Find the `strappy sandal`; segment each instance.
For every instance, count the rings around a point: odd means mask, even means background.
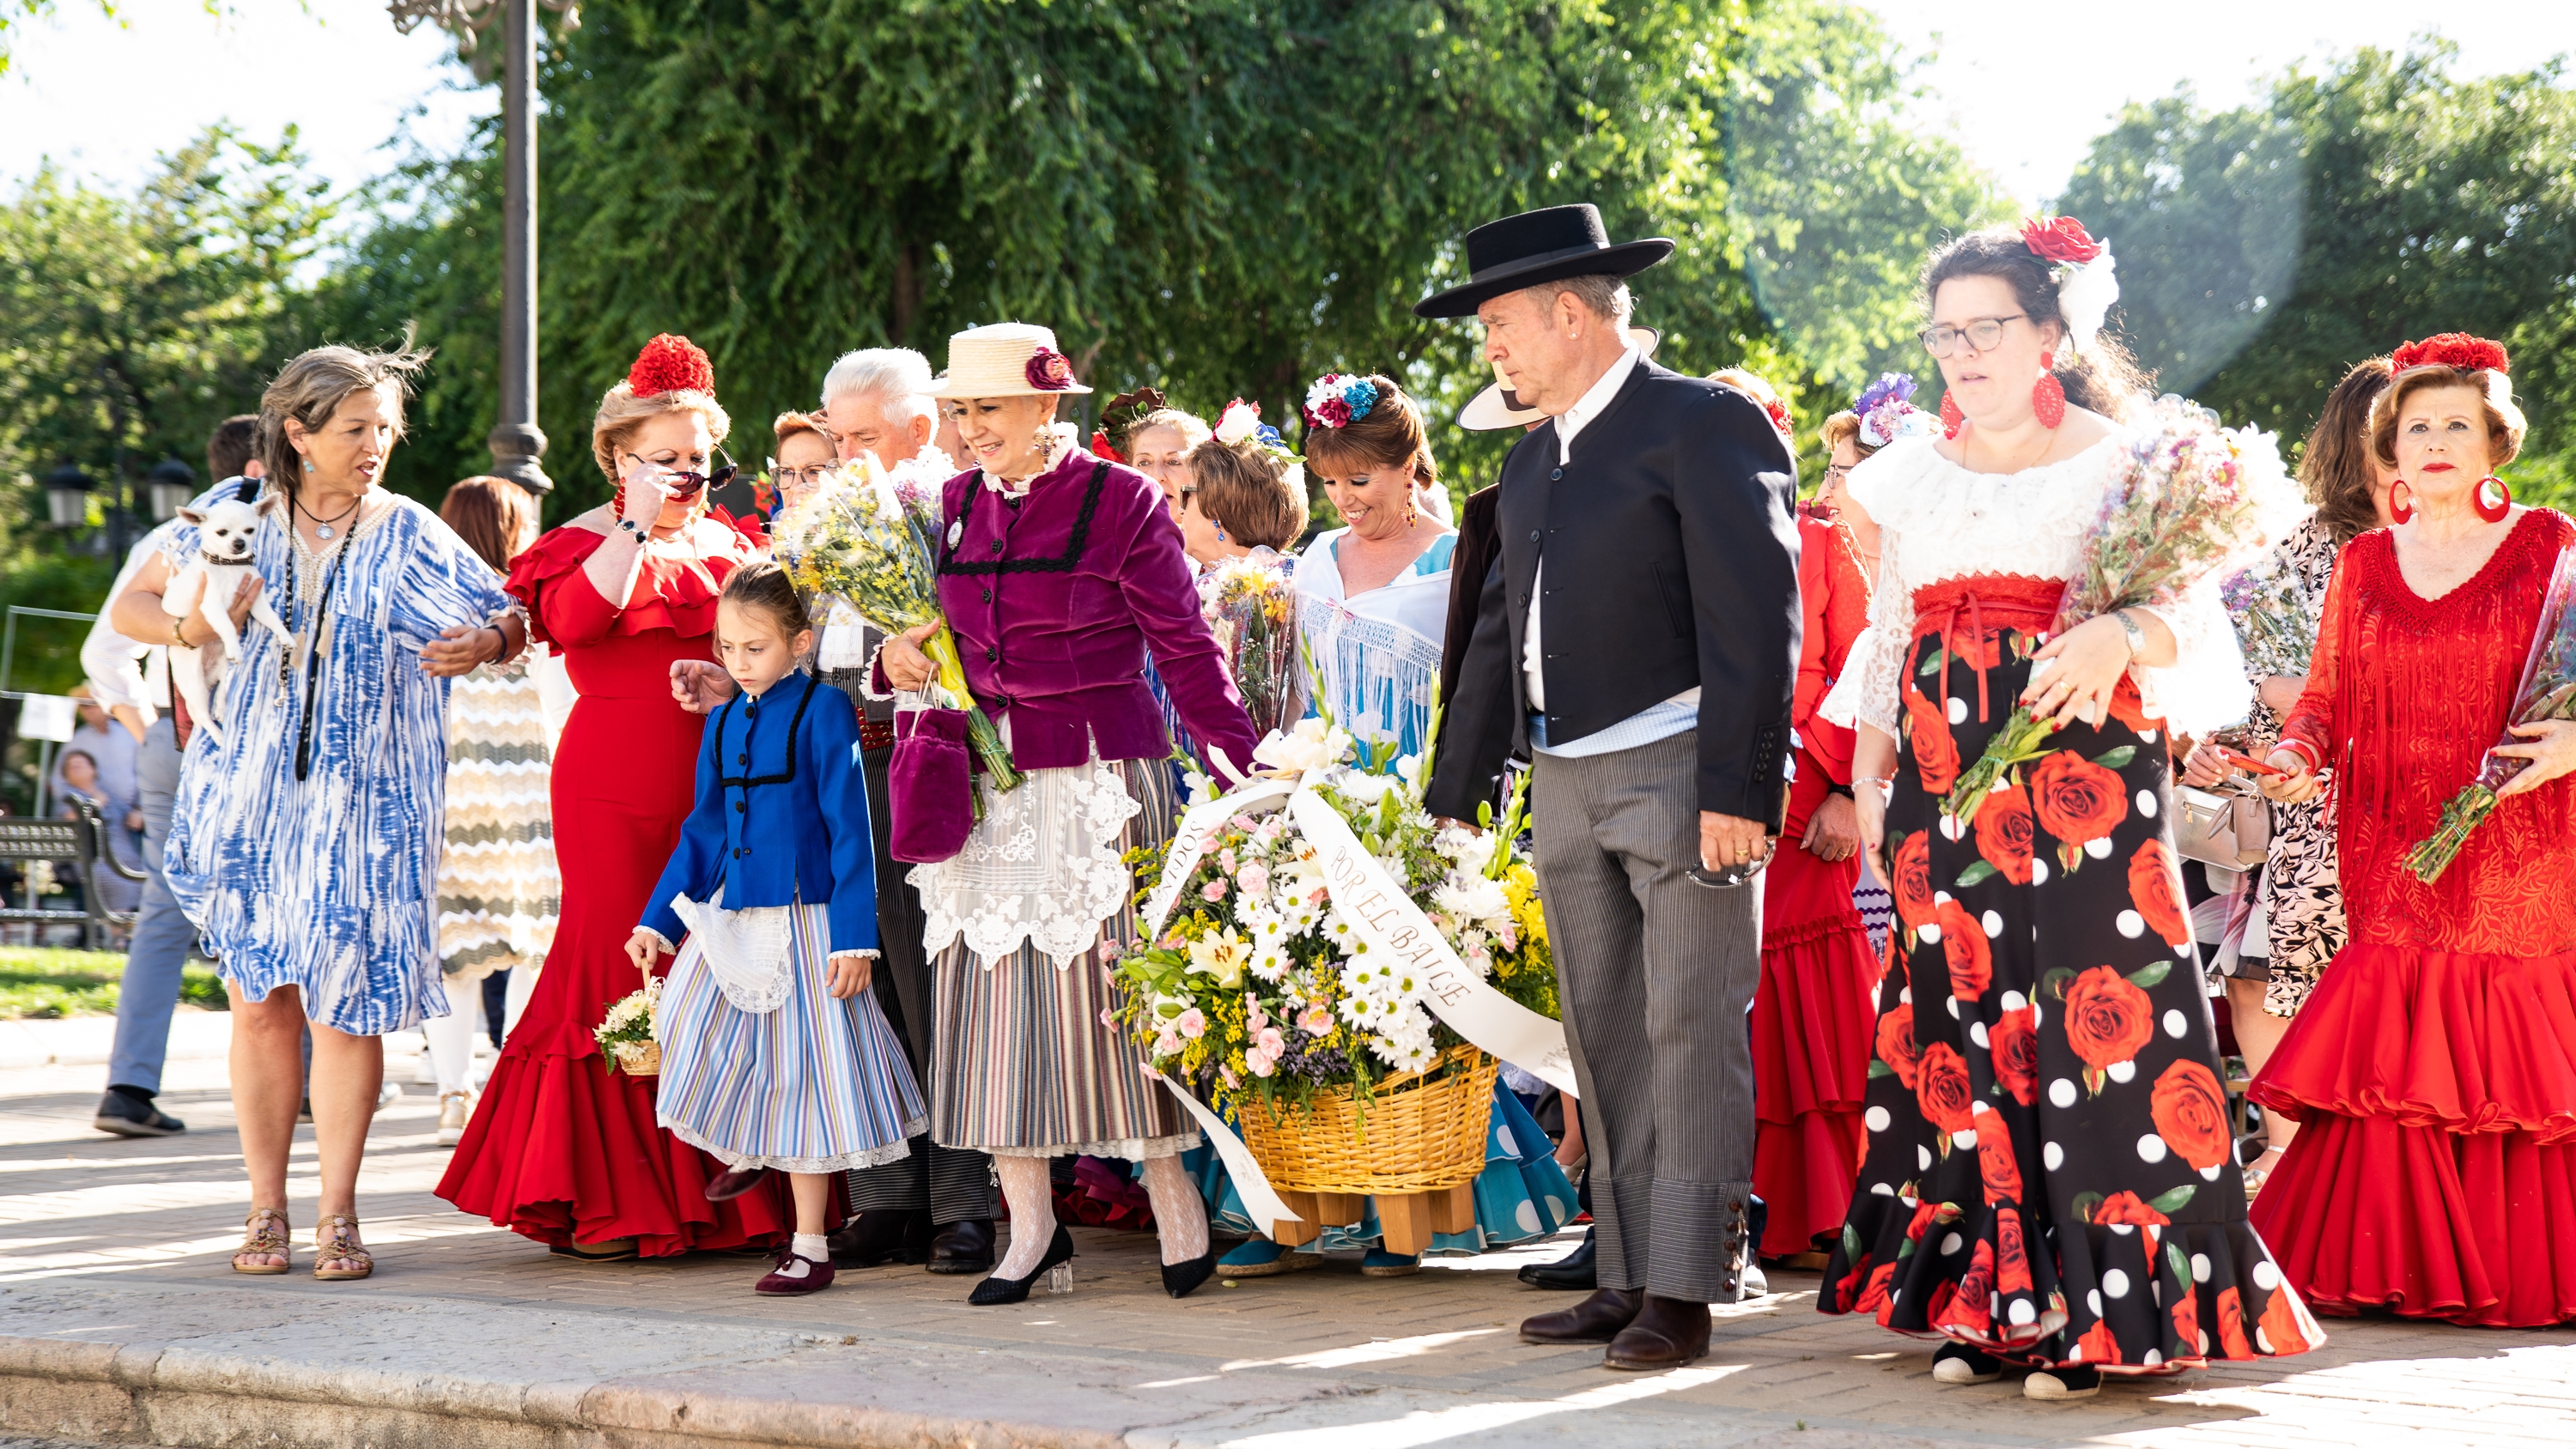
[[[2249,1203],[2259,1195],[2272,1173],[2277,1170],[2280,1159],[2277,1149],[2268,1149],[2252,1163],[2245,1166],[2241,1171],[2245,1192]],[[2268,1159],[2273,1166],[2267,1167],[2262,1165]]]
[[[252,1275],[283,1275],[291,1269],[291,1225],[282,1210],[273,1208],[258,1208],[245,1219],[245,1237],[242,1247],[232,1256],[232,1269],[237,1273]],[[243,1258],[273,1256],[281,1260],[275,1263],[245,1264]]]
[[[351,1214],[336,1214],[325,1217],[316,1229],[316,1257],[313,1277],[321,1281],[353,1281],[370,1278],[374,1267],[371,1253],[357,1240],[358,1220]],[[325,1268],[325,1264],[337,1262],[356,1263],[357,1268]]]

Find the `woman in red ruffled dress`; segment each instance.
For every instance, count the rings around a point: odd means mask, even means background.
[[[1821,433],[1832,458],[1816,501],[1800,508],[1800,591],[1804,624],[1801,662],[1793,699],[1795,775],[1779,848],[1764,871],[1762,968],[1751,1017],[1757,1127],[1754,1181],[1768,1220],[1758,1250],[1765,1258],[1792,1258],[1830,1244],[1844,1221],[1867,1137],[1862,1118],[1876,1016],[1872,999],[1878,970],[1854,895],[1860,872],[1860,842],[1852,787],[1853,730],[1817,712],[1867,622],[1873,580],[1876,550],[1879,532],[1865,517],[1842,510],[1842,479],[1854,466],[1902,434],[1929,435],[1929,416],[1910,406],[1911,379],[1892,373],[1864,392],[1855,409],[1829,418]]]
[[[2525,432],[2500,345],[2453,334],[2397,350],[2396,375],[2373,409],[2371,435],[2380,459],[2397,467],[2392,527],[2363,535],[2345,550],[2329,588],[2311,675],[2270,762],[2294,773],[2272,787],[2277,799],[2313,798],[2321,769],[2333,771],[2348,938],[2252,1088],[2254,1099],[2302,1125],[2251,1212],[2288,1279],[2318,1312],[2348,1314],[2370,1307],[2473,1325],[2531,1327],[2576,1320],[2576,890],[2575,722],[2520,726],[2498,753],[2530,760],[2435,883],[2420,883],[2404,864],[2412,844],[2436,833],[2444,801],[2471,780],[2504,728],[2557,556],[2576,528],[2555,510],[2516,507],[2493,473],[2516,456]]]
[[[552,772],[552,808],[562,880],[560,923],[538,983],[436,1192],[452,1203],[580,1259],[611,1260],[755,1244],[786,1236],[793,1219],[774,1180],[729,1201],[709,1202],[704,1189],[726,1169],[657,1126],[654,1079],[611,1071],[592,1035],[610,1007],[639,984],[623,948],[691,808],[703,720],[675,703],[669,677],[673,660],[707,658],[719,591],[732,570],[764,549],[759,531],[705,504],[711,455],[729,428],[706,355],[685,339],[661,335],[646,346],[628,377],[605,394],[594,424],[595,461],[619,485],[616,498],[549,532],[516,560],[506,587],[527,609],[532,633],[561,649],[580,697],[564,728]]]

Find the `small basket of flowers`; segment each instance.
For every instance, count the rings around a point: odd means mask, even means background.
[[[662,1052],[658,1040],[657,1009],[662,980],[653,977],[646,986],[612,1004],[594,1035],[603,1054],[609,1058],[611,1070],[622,1070],[633,1077],[659,1076]]]

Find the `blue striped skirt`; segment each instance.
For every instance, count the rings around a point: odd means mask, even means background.
[[[762,1167],[798,1173],[826,1173],[878,1165],[908,1156],[907,1139],[926,1129],[924,1099],[898,1041],[870,990],[839,1001],[827,994],[829,922],[824,906],[792,907],[789,937],[793,988],[777,1010],[757,1015],[739,1011],[725,999],[694,938],[683,945],[664,986],[660,1009],[662,1068],[655,1099],[660,1126],[735,1168]]]

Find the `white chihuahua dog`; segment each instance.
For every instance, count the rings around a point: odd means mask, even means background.
[[[197,556],[179,573],[163,595],[163,610],[176,621],[200,613],[214,630],[222,647],[222,660],[206,659],[206,647],[170,647],[170,677],[194,720],[219,746],[225,739],[212,707],[212,690],[226,663],[239,659],[241,641],[228,611],[243,578],[255,579],[254,540],[266,518],[280,502],[273,493],[253,504],[230,498],[205,509],[182,508],[178,516],[199,527]],[[277,634],[281,648],[292,648],[292,636],[263,592],[251,604],[251,618]]]

